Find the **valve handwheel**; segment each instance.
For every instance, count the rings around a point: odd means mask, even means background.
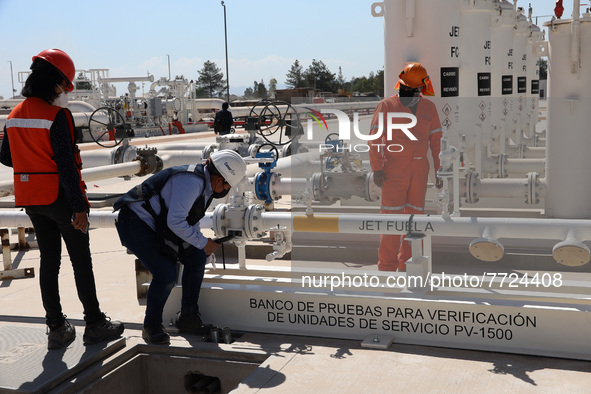
[[[110,107],[100,107],[91,114],[89,121],[89,130],[91,138],[99,145],[105,147],[114,147],[120,144],[126,136],[127,127],[123,116],[116,110]]]
[[[303,132],[298,113],[292,105],[286,102],[280,101],[274,101],[266,104],[264,108],[260,111],[258,132],[260,136],[268,142],[276,146],[286,145]]]

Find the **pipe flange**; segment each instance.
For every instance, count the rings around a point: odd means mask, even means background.
[[[244,214],[244,232],[247,239],[260,238],[265,235],[266,231],[262,226],[262,214],[264,211],[264,206],[259,204],[255,204],[247,207]]]
[[[537,187],[539,186],[539,173],[535,172],[531,172],[527,174],[526,198],[526,203],[534,205],[540,203],[539,195]]]
[[[567,266],[579,266],[587,264],[591,259],[591,251],[585,244],[573,239],[568,239],[555,245],[553,249],[553,257],[557,263]]]
[[[472,241],[469,246],[469,250],[472,256],[482,261],[493,262],[500,260],[504,254],[504,248],[502,244],[494,238],[488,237],[482,237],[484,238],[479,238]]]
[[[282,198],[282,195],[278,195],[276,191],[274,190],[273,185],[275,185],[278,180],[278,178],[280,174],[274,173],[276,172],[271,172],[269,183],[269,188],[270,196],[272,200],[276,201]]]
[[[282,196],[277,196],[275,191],[271,191],[271,185],[276,183],[277,174],[272,172],[263,171],[257,173],[254,177],[254,184],[255,194],[258,199],[265,202],[267,204],[271,203],[275,200],[277,200]]]
[[[212,228],[214,232],[216,237],[223,237],[227,235],[226,233],[225,218],[225,214],[230,204],[218,204],[214,209],[212,217],[213,225],[212,223]]]
[[[291,142],[290,143],[283,146],[280,151],[280,157],[288,157],[294,154],[292,151],[294,143],[295,140]]]
[[[497,158],[498,170],[498,177],[501,178],[505,178],[508,176],[507,172],[506,167],[508,163],[508,155],[506,154],[499,154]]]
[[[125,140],[124,143],[119,146],[113,151],[112,156],[112,164],[117,164],[125,162],[125,157],[128,156],[128,151],[132,148]],[[133,150],[135,150],[135,147],[133,147]]]
[[[321,202],[325,200],[324,198],[323,187],[323,180],[324,178],[322,173],[314,173],[312,176],[312,188],[313,196],[314,200]]]
[[[478,188],[480,184],[479,174],[471,171],[466,173],[466,192],[465,196],[466,198],[466,203],[476,203],[479,201],[478,192]]]
[[[372,201],[370,202],[376,201],[380,198],[381,190],[374,182],[374,171],[365,175],[364,187],[365,193],[364,197],[366,201]]]
[[[256,157],[256,153],[258,152],[261,145],[259,144],[253,144],[249,146],[248,151],[248,156],[254,158]]]
[[[205,160],[209,158],[211,154],[212,153],[213,153],[217,145],[218,144],[210,144],[206,146],[205,147],[202,152],[202,159]]]

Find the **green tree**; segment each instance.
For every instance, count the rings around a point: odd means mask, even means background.
[[[353,78],[351,81],[351,91],[358,92],[368,94],[374,94],[383,97],[384,93],[384,70],[380,70],[376,73],[370,72],[368,77]]]
[[[315,59],[313,59],[312,63],[304,73],[304,77],[309,87],[315,88],[320,91],[324,91],[331,92],[335,90],[335,74],[330,72],[326,65],[322,61],[318,61]]]
[[[254,97],[257,98],[263,99],[268,97],[267,90],[263,81],[262,79],[261,82],[257,84],[257,81],[254,81],[254,87],[253,89],[254,93]]]
[[[275,95],[277,88],[277,81],[275,78],[271,78],[269,82],[269,87],[268,91],[269,97],[275,97]]]
[[[254,90],[251,88],[249,87],[245,89],[244,93],[244,97],[248,99],[254,97]]]
[[[383,97],[384,97],[385,92],[384,91],[384,70],[379,70],[376,75],[375,77],[374,86],[374,91],[378,96]]]
[[[297,58],[294,63],[291,67],[289,71],[286,75],[287,78],[285,83],[288,88],[298,88],[303,87],[303,68],[300,64]]]
[[[208,96],[208,92],[203,88],[196,88],[195,91],[195,97],[198,98],[207,98]]]
[[[206,91],[209,97],[218,97],[222,96],[226,85],[223,74],[221,70],[215,63],[208,60],[204,64],[203,68],[198,71],[199,77],[197,80],[197,89],[201,88]]]

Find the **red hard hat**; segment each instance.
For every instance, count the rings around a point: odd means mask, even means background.
[[[67,79],[68,85],[67,91],[69,92],[73,90],[73,86],[72,82],[75,76],[75,68],[74,63],[70,57],[64,51],[57,49],[48,49],[41,52],[36,56],[32,58],[33,62],[39,58],[44,60],[48,62],[58,69],[63,75]]]
[[[426,95],[434,96],[434,92],[432,84],[425,67],[420,63],[409,63],[403,70],[399,75],[400,79],[394,89],[399,89],[401,83],[402,84],[411,88],[418,88],[422,87],[422,93]]]

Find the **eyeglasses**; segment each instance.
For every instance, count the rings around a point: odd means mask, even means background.
[[[57,85],[62,91],[62,93],[66,93],[68,92],[68,88],[69,84],[67,82],[63,82]]]

